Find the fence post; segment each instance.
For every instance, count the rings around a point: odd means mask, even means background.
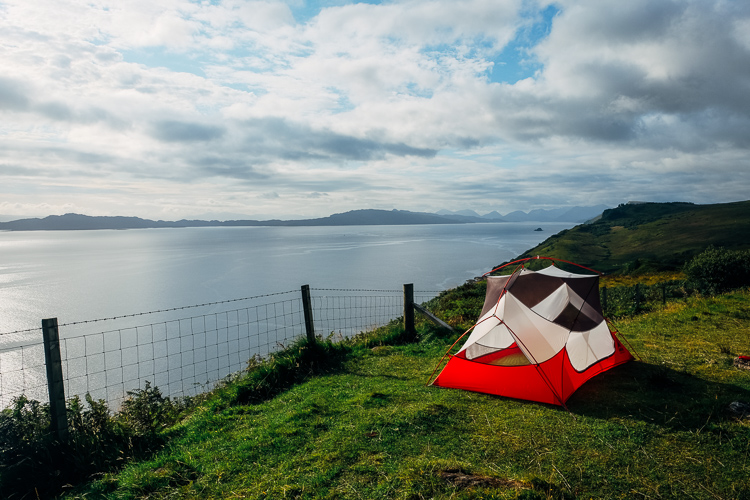
[[[608,287],[604,286],[601,291],[602,291],[602,297],[601,295],[602,301],[602,311],[603,311],[605,315],[607,310],[608,305],[607,288]]]
[[[308,342],[315,343],[316,339],[315,339],[313,315],[309,285],[302,285],[301,289],[302,297],[302,301],[304,314],[305,326]]]
[[[413,284],[403,284],[404,302],[404,327],[407,337],[414,338],[416,334],[415,327],[414,301],[413,288]]]
[[[64,442],[68,437],[68,432],[64,388],[57,318],[42,319],[42,326],[49,396],[50,405],[51,431],[59,441]]]

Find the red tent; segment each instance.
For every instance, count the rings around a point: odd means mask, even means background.
[[[487,291],[481,315],[461,349],[453,355],[433,383],[437,386],[455,388],[564,406],[568,398],[585,382],[596,375],[633,359],[603,315],[599,298],[599,274],[572,274],[552,265],[540,271],[532,271],[520,265],[510,276],[487,276]]]

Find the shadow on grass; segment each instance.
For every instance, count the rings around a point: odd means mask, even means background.
[[[318,375],[334,373],[342,370],[349,358],[353,348],[344,344],[338,344],[328,341],[309,343],[306,339],[302,339],[281,351],[271,354],[267,360],[257,360],[251,359],[245,376],[235,381],[229,388],[232,393],[227,400],[231,404],[238,404],[258,403],[266,401],[287,390],[294,385],[298,384]]]
[[[677,430],[695,431],[732,418],[727,406],[733,401],[750,401],[750,391],[734,385],[704,380],[694,375],[663,366],[637,362],[631,362],[604,373],[589,381],[575,393],[567,403],[571,413],[605,419],[616,417],[640,420]]]
[[[305,338],[300,339],[284,349],[270,354],[267,359],[253,358],[249,361],[245,375],[232,383],[221,399],[228,405],[261,403],[270,399],[296,385],[316,376],[347,371],[347,363],[356,357],[357,350],[385,349],[388,353],[391,346],[413,344],[417,338],[397,326],[389,327],[340,342],[318,337],[317,341],[311,343]]]

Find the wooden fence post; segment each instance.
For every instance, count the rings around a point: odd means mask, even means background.
[[[413,284],[403,284],[404,302],[404,327],[407,337],[412,338],[416,337],[415,322],[414,305]]]
[[[607,292],[607,288],[608,287],[604,286],[601,291],[602,306],[602,310],[606,316],[607,307],[608,307],[607,301],[608,302]]]
[[[68,437],[66,406],[62,368],[57,318],[42,319],[42,326],[49,396],[51,424],[50,429],[57,439],[62,442],[66,441]]]
[[[302,285],[301,289],[306,333],[308,341],[312,344],[316,342],[314,328],[313,313],[310,294],[310,289],[309,285]]]
[[[419,304],[415,303],[414,302],[413,307],[416,311],[420,312],[426,316],[429,320],[441,327],[451,331],[455,331],[457,334],[461,332],[456,331],[453,327],[443,321],[433,314],[428,310]]]

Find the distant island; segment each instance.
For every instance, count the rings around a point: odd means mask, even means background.
[[[606,207],[575,207],[566,209],[544,210],[536,210],[528,213],[512,211],[507,220],[495,212],[482,217],[474,212],[466,213],[442,211],[438,213],[428,213],[397,210],[381,210],[371,209],[355,210],[320,218],[297,220],[231,220],[225,221],[213,220],[209,221],[203,220],[156,221],[137,217],[115,216],[91,216],[71,213],[63,215],[53,215],[42,218],[28,218],[0,223],[0,231],[87,230],[112,230],[160,228],[213,227],[228,227],[261,226],[270,227],[373,225],[411,225],[534,221],[555,222],[581,222],[599,215]]]

